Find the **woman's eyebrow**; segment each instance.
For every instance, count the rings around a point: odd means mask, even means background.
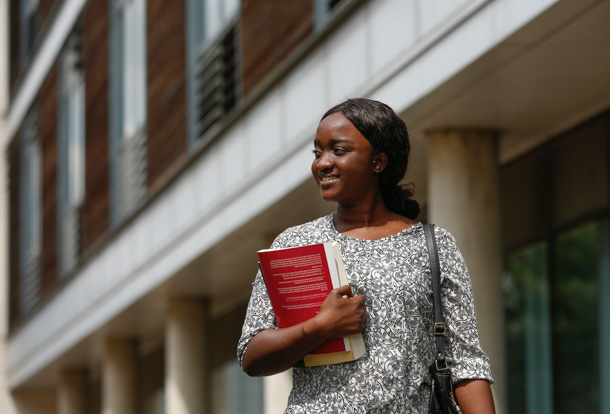
[[[351,143],[352,141],[346,138],[334,138],[329,140],[329,145],[334,145],[342,143]],[[320,145],[320,141],[318,139],[314,139],[313,144],[316,145]]]

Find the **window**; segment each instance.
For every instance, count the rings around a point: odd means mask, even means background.
[[[247,302],[233,309],[224,314],[209,319],[208,331],[213,338],[208,355],[211,356],[209,367],[211,380],[211,412],[217,413],[234,414],[248,413],[253,414],[263,414],[263,378],[251,378],[243,372],[235,357],[235,345],[239,339],[243,322],[243,316],[246,312]]]
[[[34,47],[37,33],[39,0],[21,0],[21,57],[24,62],[30,61],[29,60]]]
[[[202,137],[213,133],[214,127],[219,125],[219,121],[236,106],[240,96],[241,79],[239,61],[239,44],[238,19],[240,8],[240,0],[190,0],[188,4],[189,10],[189,61],[188,70],[189,82],[192,86],[189,90],[189,139],[192,145]]]
[[[610,313],[607,306],[610,301],[610,249],[608,219],[584,223],[554,236],[548,241],[530,245],[508,256],[506,263],[506,307],[509,379],[509,411],[533,414],[570,413],[574,412],[603,413],[610,407],[610,377],[607,372],[610,367],[610,359],[603,350],[610,346],[607,331],[610,327]]]
[[[503,233],[505,252],[504,295],[507,342],[507,361],[509,412],[536,414],[583,412],[600,414],[610,412],[610,357],[606,351],[610,348],[610,213],[610,113],[605,113],[552,140],[502,169]]]
[[[546,243],[535,243],[509,255],[506,261],[506,271],[504,280],[507,341],[507,365],[511,371],[508,380],[508,394],[511,400],[510,412],[545,414],[553,414],[552,395],[551,348],[550,289],[547,260],[548,256],[548,247]]]
[[[20,222],[21,250],[20,310],[22,315],[28,314],[39,300],[40,278],[41,232],[41,194],[42,190],[41,183],[41,151],[38,130],[38,111],[34,111],[26,118],[21,138],[21,185],[20,206],[21,218]]]
[[[227,25],[231,21],[239,14],[240,0],[191,0],[191,8],[195,14],[192,22],[195,36],[193,40],[196,46],[200,51],[206,47],[206,43],[209,43],[218,36]]]
[[[146,138],[147,104],[146,75],[146,7],[145,0],[115,0],[113,4],[114,15],[112,21],[112,70],[111,74],[112,90],[112,142],[111,146],[112,180],[112,191],[113,195],[112,210],[113,223],[117,224],[130,214],[141,204],[146,194],[146,160],[147,154]]]
[[[212,372],[212,380],[214,387],[212,402],[214,412],[229,414],[238,414],[242,413],[257,414],[263,414],[263,380],[260,378],[253,378],[246,375],[234,358],[219,366]]]
[[[334,13],[342,7],[354,0],[314,0],[314,29],[319,30],[326,26],[326,25]]]
[[[83,73],[80,29],[76,29],[68,39],[64,50],[61,56],[60,74],[59,137],[59,185],[58,220],[59,224],[58,233],[59,272],[60,276],[66,275],[75,268],[79,261],[81,253],[82,215],[82,207],[84,199],[85,157],[85,90]]]
[[[558,234],[554,246],[552,262],[554,269],[554,300],[553,325],[554,341],[553,358],[556,377],[554,382],[555,394],[555,410],[557,414],[578,412],[597,413],[608,412],[602,410],[602,398],[606,398],[606,405],[610,397],[600,385],[604,383],[603,367],[608,368],[608,358],[602,355],[604,350],[601,340],[603,329],[607,329],[610,319],[610,315],[598,312],[602,309],[602,304],[610,301],[610,290],[602,290],[603,286],[608,286],[608,263],[610,252],[610,245],[608,241],[608,220],[586,223],[568,231]]]

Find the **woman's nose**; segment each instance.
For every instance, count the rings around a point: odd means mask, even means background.
[[[327,152],[323,151],[317,160],[317,165],[319,169],[324,169],[329,168],[333,166],[333,163],[330,154]]]

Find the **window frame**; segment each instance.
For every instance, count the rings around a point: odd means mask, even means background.
[[[229,31],[235,26],[239,37],[239,24],[241,17],[241,1],[234,1],[232,9],[225,9],[226,3],[222,0],[187,0],[186,14],[187,28],[187,100],[187,142],[188,148],[193,151],[207,144],[199,133],[198,118],[200,95],[198,91],[199,61],[226,36]],[[219,14],[218,18],[220,22],[214,30],[210,32],[206,26],[209,10],[206,6],[211,3],[218,5],[215,9]],[[240,43],[235,49],[235,55],[237,71],[241,71]],[[241,101],[241,72],[235,77],[239,80],[236,89],[236,102]]]
[[[147,0],[111,0],[110,5],[111,24],[110,35],[110,98],[109,102],[110,122],[110,180],[111,204],[110,208],[111,226],[116,227],[135,211],[143,202],[146,192],[146,164],[133,167],[144,175],[133,180],[125,170],[125,165],[132,165],[132,147],[136,146],[138,150],[146,151],[146,143],[148,118],[147,107],[148,101],[147,78]],[[137,163],[146,162],[145,153],[137,159]],[[130,63],[137,71],[127,70]],[[136,108],[135,111],[126,112],[128,108]],[[127,54],[131,60],[123,59]],[[125,32],[126,27],[130,29],[129,33]]]
[[[77,26],[69,37],[60,55],[58,139],[59,143],[58,160],[58,236],[58,275],[63,277],[70,273],[78,264],[80,257],[82,226],[81,216],[85,198],[85,176],[86,116],[85,112],[86,96],[84,70],[82,63],[81,33],[81,27]],[[75,250],[68,256],[69,243],[76,243]]]
[[[39,115],[37,109],[33,109],[26,118],[21,132],[20,153],[21,162],[20,173],[20,258],[19,262],[20,268],[20,314],[27,315],[37,303],[40,297],[40,264],[42,253],[42,150],[39,131]]]

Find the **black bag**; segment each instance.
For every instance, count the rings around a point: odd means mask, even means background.
[[[442,305],[440,295],[440,268],[435,239],[434,234],[434,224],[426,224],[424,227],[430,259],[430,265],[432,278],[434,313],[434,330],[436,350],[435,361],[430,365],[429,369],[431,376],[431,388],[429,410],[430,414],[462,414],[455,395],[449,367],[443,353],[443,340],[445,332],[445,326],[442,315]]]

